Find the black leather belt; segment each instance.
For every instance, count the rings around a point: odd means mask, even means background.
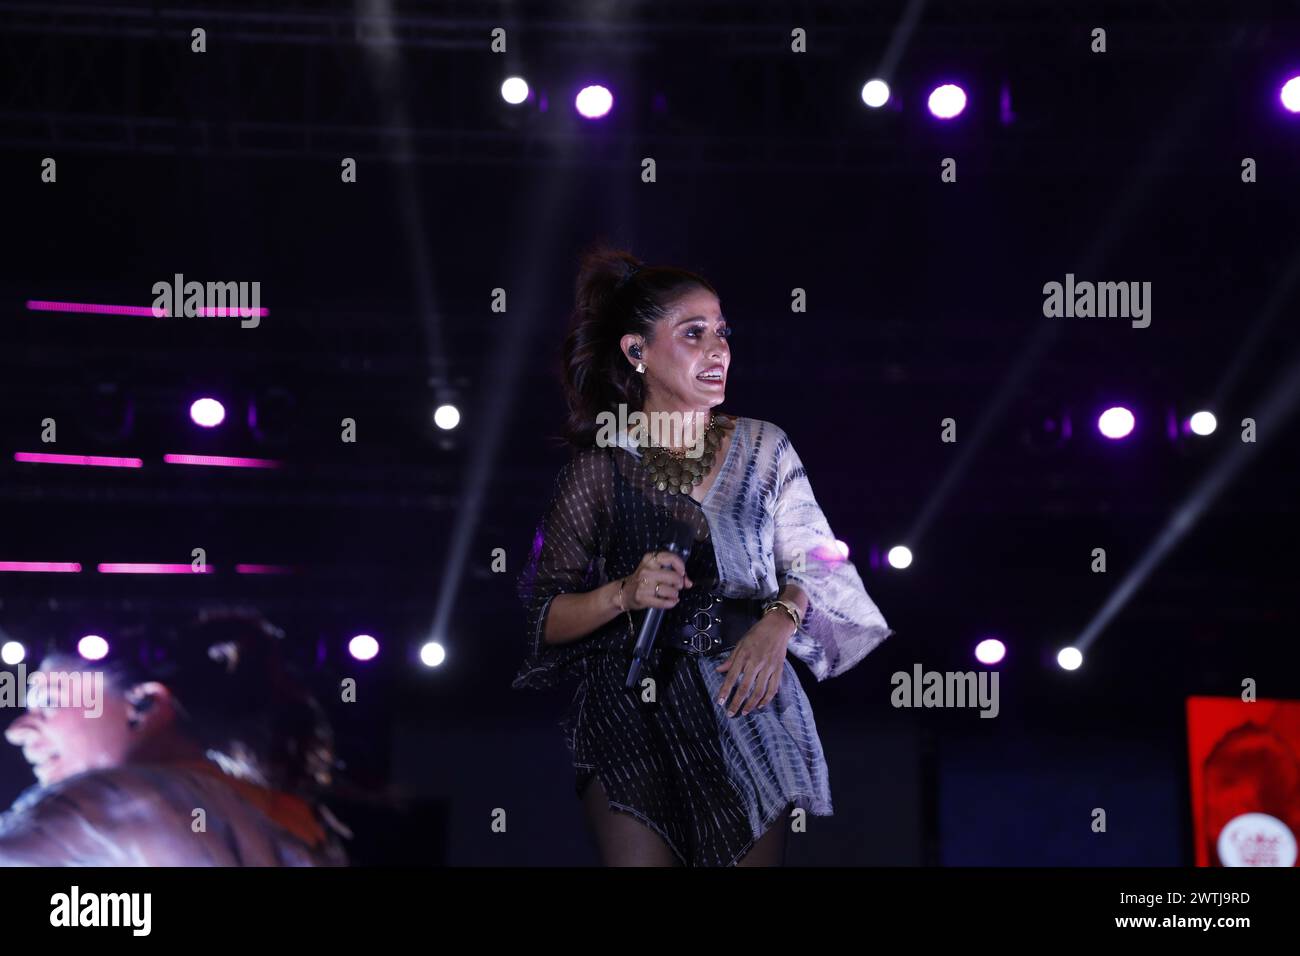
[[[738,643],[760,617],[763,601],[756,599],[728,598],[706,592],[694,596],[688,588],[681,593],[682,599],[666,616],[659,640],[665,646],[695,655],[710,656],[727,651]]]

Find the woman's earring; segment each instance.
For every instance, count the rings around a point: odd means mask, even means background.
[[[635,368],[636,373],[644,373],[646,369],[644,362],[638,362],[637,366]]]

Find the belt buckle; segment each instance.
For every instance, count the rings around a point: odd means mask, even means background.
[[[717,611],[709,611],[704,608],[712,608],[715,602],[710,598],[707,603],[703,604],[691,616],[687,623],[694,631],[685,638],[688,650],[698,655],[704,655],[721,644],[721,618]]]
[[[693,653],[700,655],[704,655],[714,643],[707,631],[697,631],[688,638],[688,649]]]

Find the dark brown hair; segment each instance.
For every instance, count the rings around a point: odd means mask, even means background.
[[[575,285],[575,304],[562,355],[562,373],[568,410],[566,437],[574,445],[591,446],[598,430],[597,417],[603,411],[615,412],[619,404],[627,404],[629,413],[644,407],[644,377],[629,364],[620,347],[620,339],[627,334],[641,335],[647,343],[652,340],[654,323],[665,316],[682,296],[699,289],[718,295],[709,281],[691,271],[669,266],[647,266],[629,252],[599,242],[582,255]]]

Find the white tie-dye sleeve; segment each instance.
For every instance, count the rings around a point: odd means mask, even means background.
[[[775,486],[771,499],[774,559],[779,588],[794,583],[806,593],[810,602],[802,624],[791,640],[788,651],[807,664],[818,681],[844,673],[894,632],[866,591],[856,567],[837,550],[833,533],[816,500],[805,469],[787,435],[780,433],[777,441]]]

